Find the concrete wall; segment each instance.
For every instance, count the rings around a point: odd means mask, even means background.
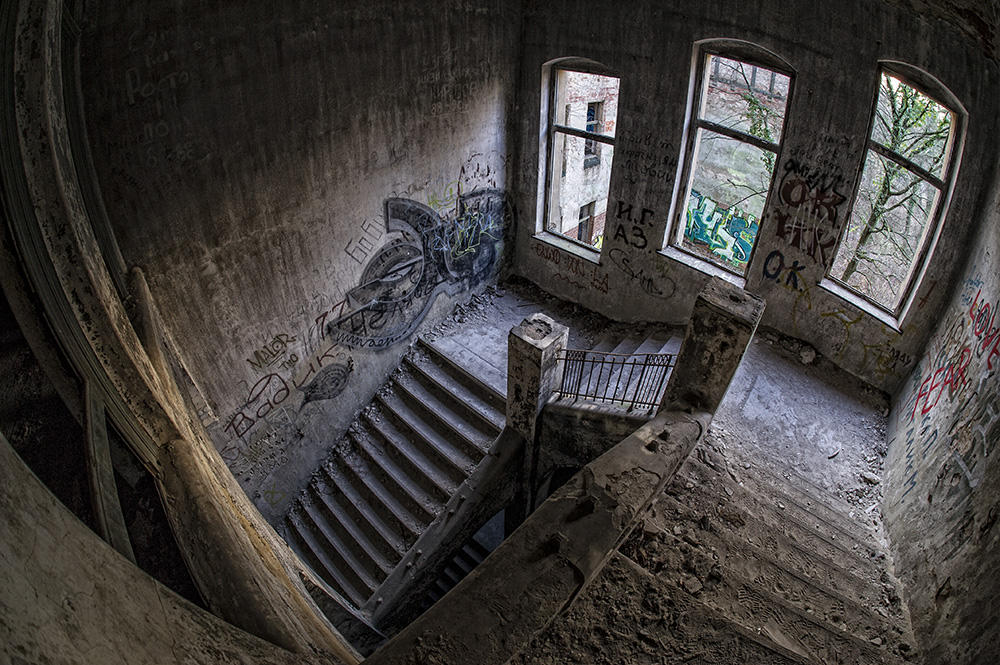
[[[126,265],[144,269],[154,298],[194,382],[193,397],[219,451],[256,505],[273,522],[356,413],[383,381],[417,327],[450,310],[453,300],[495,274],[513,216],[504,199],[507,164],[505,121],[516,68],[517,10],[498,0],[419,2],[343,2],[328,6],[309,2],[188,4],[107,0],[87,7],[80,46],[83,104],[98,183]],[[385,203],[391,197],[404,200],[389,212]],[[375,298],[389,304],[365,308]]]
[[[1000,566],[1000,456],[996,448],[1000,440],[1000,299],[1000,186],[995,185],[984,199],[984,225],[971,247],[965,269],[951,290],[948,307],[915,368],[894,401],[890,421],[887,489],[884,510],[896,556],[897,572],[905,585],[916,635],[922,640],[928,663],[983,663],[1000,661],[998,581]]]
[[[795,71],[781,151],[777,158],[775,178],[746,277],[746,289],[768,300],[763,324],[806,341],[846,370],[892,393],[913,370],[932,327],[944,311],[972,234],[983,219],[981,191],[989,182],[1000,100],[990,37],[990,18],[968,7],[919,16],[895,3],[852,1],[844,3],[791,3],[768,0],[762,3],[709,2],[693,4],[636,1],[623,6],[591,1],[530,3],[525,8],[518,113],[516,186],[520,228],[516,251],[516,271],[554,293],[620,320],[656,319],[676,325],[685,321],[708,275],[674,256],[660,253],[669,217],[683,211],[684,184],[678,181],[695,41],[727,37],[752,42],[783,58]],[[898,332],[819,285],[830,259],[815,243],[781,235],[776,213],[794,213],[794,201],[781,200],[781,183],[800,177],[813,197],[841,194],[846,198],[831,211],[841,225],[846,218],[865,154],[868,126],[881,59],[902,61],[928,72],[950,89],[969,113],[964,155],[947,218],[929,269]],[[601,252],[573,251],[571,244],[536,235],[535,214],[543,181],[538,176],[543,63],[566,56],[587,58],[612,68],[621,78],[617,136],[605,239]],[[821,247],[834,237],[832,227],[819,229]]]
[[[0,435],[0,511],[5,519],[0,535],[0,642],[4,646],[0,661],[13,664],[50,662],[119,664],[136,663],[258,663],[277,664],[342,662],[324,653],[293,653],[242,631],[190,603],[149,577],[100,539],[61,504],[22,463],[6,440]]]

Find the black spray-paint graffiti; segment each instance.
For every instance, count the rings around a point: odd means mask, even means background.
[[[671,278],[651,276],[642,268],[637,269],[632,265],[633,258],[620,248],[615,247],[609,251],[608,256],[615,265],[632,280],[638,282],[639,286],[648,294],[658,298],[667,299],[673,296],[677,287]]]
[[[783,254],[778,250],[774,250],[766,257],[763,268],[763,278],[777,282],[791,291],[802,292],[806,290],[806,283],[801,273],[805,267],[796,260],[790,265],[786,264]]]
[[[778,190],[778,200],[769,213],[775,221],[775,235],[785,240],[789,246],[796,247],[825,268],[829,266],[843,221],[840,217],[840,207],[847,198],[835,190],[843,178],[838,174],[832,175],[824,174],[793,159],[789,159],[784,166],[785,172]]]
[[[509,228],[513,214],[502,193],[497,190],[484,190],[460,197],[455,219],[446,219],[430,207],[409,199],[391,198],[386,201],[386,231],[392,238],[366,263],[359,285],[348,292],[343,313],[325,326],[325,337],[352,348],[383,349],[398,343],[410,336],[426,315],[439,293],[455,294],[473,287],[492,275],[497,268],[504,229]]]

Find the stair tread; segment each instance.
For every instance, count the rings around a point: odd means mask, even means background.
[[[505,423],[505,416],[503,412],[461,383],[455,380],[438,365],[430,360],[419,356],[405,358],[404,361],[412,370],[421,373],[425,379],[434,383],[440,390],[448,392],[456,402],[470,412],[471,417],[478,418],[486,428],[486,433],[495,438],[503,427]]]
[[[335,567],[331,568],[332,564],[325,555],[322,557],[314,551],[312,546],[301,532],[301,527],[292,520],[290,512],[285,516],[285,527],[283,537],[292,550],[303,560],[317,578],[321,579],[343,598],[350,599],[353,603],[358,604],[357,600],[352,598],[346,581],[341,578],[339,571]],[[321,570],[326,574],[321,574]]]
[[[426,423],[444,439],[473,463],[478,463],[489,448],[498,433],[492,425],[477,419],[473,421],[461,414],[462,409],[428,388],[413,377],[404,375],[394,378],[394,387],[399,389],[398,396],[409,402],[410,409]],[[441,427],[433,427],[435,421]]]
[[[866,528],[856,519],[851,517],[851,513],[860,513],[861,509],[850,506],[845,503],[838,505],[833,497],[827,491],[818,489],[814,492],[804,491],[799,483],[801,476],[790,474],[790,478],[779,477],[758,465],[751,465],[749,469],[740,465],[736,470],[737,477],[747,485],[753,485],[762,492],[774,495],[777,500],[795,505],[797,509],[804,511],[850,538],[881,549],[871,529]]]
[[[429,492],[418,484],[405,469],[401,467],[383,447],[372,441],[369,435],[358,432],[351,434],[351,438],[358,444],[358,448],[363,454],[365,459],[376,465],[385,472],[388,477],[426,514],[426,519],[415,515],[421,523],[431,522],[443,507],[448,495],[438,487],[441,498],[437,499]]]
[[[812,513],[790,500],[786,503],[764,492],[750,490],[732,480],[729,475],[712,468],[692,454],[670,484],[673,492],[678,496],[688,491],[684,487],[683,478],[696,478],[699,483],[696,491],[707,491],[718,497],[734,498],[739,496],[741,501],[747,501],[756,509],[755,513],[765,522],[776,528],[782,528],[787,524],[801,531],[809,538],[817,538],[827,546],[834,548],[848,557],[857,557],[863,560],[871,560],[868,552],[879,551],[876,547],[852,548],[847,545],[855,540],[854,534],[846,530],[836,522],[830,523],[822,517]],[[796,542],[805,543],[804,538],[795,538]]]
[[[411,491],[413,483],[407,482],[411,487],[404,487],[398,479],[389,474],[381,464],[372,460],[371,453],[363,449],[359,436],[353,434],[350,438],[353,445],[351,450],[344,453],[338,458],[346,470],[365,486],[365,495],[370,494],[386,505],[396,520],[400,521],[411,533],[418,536],[423,527],[434,518],[436,512],[425,507],[423,503],[415,497]],[[385,475],[389,482],[383,481],[378,469]],[[366,497],[366,501],[371,505],[371,500]],[[406,498],[401,500],[400,495]],[[371,468],[376,464],[376,469]]]
[[[506,411],[506,397],[505,393],[506,367],[498,369],[494,363],[480,358],[475,364],[466,365],[461,358],[452,357],[448,352],[448,345],[442,339],[436,343],[419,336],[416,348],[418,352],[417,357],[426,356],[429,363],[461,385],[480,400],[504,416]],[[493,374],[498,371],[502,372],[503,380],[500,386],[503,390],[494,385]],[[463,346],[452,345],[451,347],[475,353]]]
[[[851,652],[870,655],[879,650],[869,640],[877,638],[888,647],[894,648],[905,639],[904,626],[863,607],[852,600],[812,584],[809,580],[789,570],[767,564],[763,561],[729,557],[715,569],[712,552],[672,533],[661,533],[655,538],[644,532],[623,546],[623,553],[644,556],[646,552],[655,551],[659,556],[644,559],[643,567],[681,588],[685,588],[685,579],[695,575],[702,585],[691,588],[699,599],[752,630],[767,623],[771,617],[777,615],[779,626],[792,627],[811,633],[818,630],[832,633],[824,642],[838,642],[848,637]],[[793,639],[792,643],[810,642],[811,638]],[[658,543],[651,549],[650,542],[654,540]]]
[[[407,437],[408,441],[413,444],[423,443],[426,451],[424,457],[449,478],[456,488],[470,474],[475,465],[474,461],[460,451],[418,415],[413,408],[396,394],[384,396],[379,396],[378,400],[388,413],[398,421],[400,425],[416,436],[418,440]],[[404,434],[397,425],[396,430]]]
[[[319,560],[327,574],[322,576],[326,581],[333,582],[334,588],[340,591],[356,605],[360,607],[371,593],[364,585],[359,585],[357,580],[353,581],[346,576],[342,567],[337,565],[330,556],[327,548],[323,547],[311,529],[305,524],[299,524],[293,519],[291,523],[296,532],[301,539],[311,550],[315,558]],[[303,512],[308,516],[311,523],[316,523],[304,509],[298,512],[299,519],[303,519]],[[300,502],[298,508],[304,508]]]
[[[356,556],[349,546],[317,508],[306,501],[298,501],[302,510],[300,514],[305,514],[323,537],[325,541],[341,560],[344,565],[337,568],[345,575],[349,582],[353,576],[355,589],[359,592],[363,592],[366,598],[373,592],[380,582]],[[324,549],[328,554],[331,549]]]
[[[510,660],[511,665],[525,665],[538,662],[566,662],[567,644],[572,644],[576,657],[603,662],[710,663],[739,663],[743,665],[805,665],[808,660],[772,641],[762,634],[747,629],[642,568],[621,554],[616,553],[570,607],[547,626],[516,656]],[[614,640],[614,650],[608,650],[608,639]]]
[[[423,344],[472,376],[478,381],[489,388],[501,402],[506,402],[507,382],[506,349],[494,359],[486,359],[454,338],[442,337],[434,340],[421,339]]]
[[[345,513],[356,513],[356,515],[346,515],[354,521],[359,517],[367,522],[370,530],[375,532],[373,536],[361,529],[364,540],[383,553],[386,563],[394,565],[406,550],[407,542],[398,527],[402,527],[412,534],[417,532],[394,512],[384,500],[378,505],[374,505],[359,492],[351,478],[333,464],[327,464],[322,467],[324,477],[330,479],[338,490],[343,494],[347,504],[353,506],[353,510],[344,505]],[[378,539],[388,550],[387,552],[374,541],[373,537]]]
[[[414,445],[410,440],[397,426],[384,416],[378,419],[366,415],[366,422],[385,440],[387,445],[400,454],[432,484],[441,495],[444,502],[452,495],[460,483],[457,483],[429,459],[425,453]]]
[[[382,550],[368,538],[335,497],[331,496],[329,488],[321,489],[313,482],[309,489],[313,496],[313,507],[326,523],[332,533],[337,535],[339,543],[334,544],[341,555],[349,553],[354,559],[371,577],[376,583],[392,569],[393,564]]]
[[[832,595],[853,599],[862,606],[870,609],[883,606],[882,594],[867,580],[830,564],[807,550],[803,550],[779,534],[771,534],[772,546],[765,549],[765,543],[759,538],[750,543],[730,528],[703,530],[701,515],[666,494],[660,498],[654,523],[663,531],[671,531],[678,520],[702,543],[716,548],[720,567],[729,557],[751,560],[762,560],[809,580],[813,585],[827,591]],[[714,519],[739,522],[742,518],[727,513]]]

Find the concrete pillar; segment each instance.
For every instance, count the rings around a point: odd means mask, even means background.
[[[723,398],[760,321],[766,303],[763,299],[719,278],[713,277],[698,296],[672,373],[658,410],[690,409],[714,413]]]
[[[559,354],[565,349],[568,342],[568,328],[556,322],[544,314],[536,313],[511,330],[508,339],[507,423],[509,427],[525,439],[524,490],[522,494],[528,511],[533,504],[538,460],[538,435],[540,415],[544,406],[561,380],[561,365],[557,362]]]

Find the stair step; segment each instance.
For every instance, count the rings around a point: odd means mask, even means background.
[[[763,560],[806,579],[819,588],[830,591],[831,595],[855,599],[861,606],[873,611],[885,605],[882,588],[839,567],[802,548],[780,534],[771,533],[747,535],[745,517],[728,505],[710,513],[684,505],[669,495],[662,495],[652,520],[659,530],[672,532],[675,524],[699,543],[715,551],[719,558],[719,566],[724,569],[730,559]]]
[[[506,403],[507,379],[506,352],[496,354],[494,358],[484,358],[464,345],[454,338],[439,338],[432,341],[421,339],[422,345],[469,376],[474,378],[476,382],[487,387],[499,402]]]
[[[405,401],[397,394],[377,397],[384,413],[392,419],[397,431],[415,447],[419,447],[425,459],[449,479],[451,485],[449,495],[458,487],[471,472],[476,464],[471,459],[462,453],[429,424]]]
[[[393,385],[397,395],[407,402],[413,412],[429,425],[474,465],[478,463],[488,450],[499,432],[492,425],[476,416],[472,419],[468,418],[469,411],[457,403],[453,397],[421,383],[415,376],[402,375],[395,378]]]
[[[388,563],[394,566],[407,548],[408,544],[416,540],[417,529],[395,514],[389,504],[367,491],[358,490],[358,486],[365,487],[362,480],[351,471],[351,467],[341,461],[343,466],[331,463],[323,465],[321,481],[329,487],[330,482],[340,496],[333,497],[341,506],[347,515],[362,532],[367,545],[365,549],[373,547],[379,551]]]
[[[642,339],[630,337],[627,337],[619,341],[612,351],[612,353],[622,355],[628,355],[633,354],[638,347],[643,343]]]
[[[901,625],[862,607],[852,600],[812,584],[808,579],[762,560],[727,557],[724,566],[716,564],[712,552],[705,547],[696,545],[669,532],[653,535],[644,531],[627,543],[622,552],[644,558],[643,567],[682,588],[695,576],[703,586],[692,588],[699,599],[752,630],[777,621],[778,627],[790,627],[795,632],[804,629],[811,633],[834,632],[833,637],[825,636],[824,643],[831,643],[849,636],[850,648],[838,647],[839,652],[851,651],[866,654],[887,650],[894,653],[904,640]],[[810,644],[815,638],[794,637],[784,645],[799,652],[801,644]],[[809,647],[804,655],[816,652],[815,647]],[[876,647],[872,642],[875,638],[884,646]],[[859,657],[858,662],[867,662],[867,657]]]
[[[360,488],[363,484],[363,492],[369,504],[377,500],[382,502],[407,531],[415,537],[421,533],[424,526],[434,519],[442,504],[437,504],[436,510],[428,507],[434,505],[430,498],[400,472],[398,468],[384,455],[374,455],[367,442],[362,443],[364,437],[352,433],[349,437],[352,449],[338,458],[345,470],[358,479],[359,483],[353,483]],[[409,543],[411,539],[403,532],[404,539]]]
[[[442,348],[422,338],[418,338],[416,349],[423,353],[415,355],[419,359],[426,357],[428,364],[434,366],[442,373],[450,377],[476,398],[476,401],[484,404],[492,411],[498,412],[502,418],[506,411],[506,401],[505,392],[500,391],[485,381],[483,377],[476,373],[477,365],[467,366],[461,364],[461,360],[450,357]],[[506,368],[503,369],[504,381],[506,380]],[[502,428],[504,423],[500,422],[497,426]],[[493,365],[488,365],[489,369],[494,369]]]
[[[807,665],[808,660],[774,642],[755,630],[748,630],[685,592],[653,575],[624,556],[616,553],[568,609],[562,613],[544,629],[515,657],[508,661],[513,665],[568,662],[567,653],[573,653],[573,662],[699,664],[717,663],[747,665]]]
[[[330,587],[345,599],[349,599],[357,605],[359,601],[351,596],[348,590],[350,588],[337,570],[324,555],[317,554],[310,542],[316,543],[312,535],[307,539],[300,531],[303,527],[295,523],[292,517],[294,509],[286,515],[284,523],[284,532],[282,536],[294,552],[310,567],[317,578],[324,580]]]
[[[863,519],[864,509],[851,505],[833,494],[831,490],[820,488],[790,467],[783,467],[778,475],[758,466],[750,468],[760,483],[787,487],[790,498],[808,505],[810,510],[818,515],[822,514],[830,521],[834,522],[842,520],[845,527],[857,533],[871,534],[871,525]]]
[[[432,383],[440,392],[446,392],[457,405],[464,410],[466,419],[478,419],[482,430],[492,439],[496,437],[505,424],[505,414],[493,404],[457,380],[443,368],[431,361],[428,357],[415,354],[404,359],[411,372],[418,374],[422,377],[422,382]]]
[[[758,465],[751,465],[749,469],[740,463],[729,462],[738,479],[749,490],[772,496],[800,514],[805,513],[822,523],[824,527],[840,534],[838,537],[862,544],[869,548],[882,549],[876,541],[871,530],[862,524],[859,516],[864,513],[862,509],[838,502],[829,492],[810,485],[806,485],[807,481],[793,471],[786,469],[781,472],[789,474],[788,478],[776,475]]]
[[[459,484],[429,459],[423,447],[411,442],[408,433],[404,433],[383,411],[377,417],[366,413],[364,417],[367,425],[381,437],[385,443],[385,450],[391,454],[398,455],[397,459],[406,461],[412,473],[409,477],[421,483],[445,504],[457,488]]]
[[[791,503],[782,502],[765,493],[752,491],[737,484],[729,475],[712,469],[698,458],[697,454],[689,457],[670,483],[668,491],[680,500],[693,493],[706,493],[718,500],[729,501],[744,508],[763,524],[782,533],[794,541],[816,553],[837,561],[857,559],[868,575],[878,569],[872,559],[880,552],[874,548],[856,546],[851,535]],[[691,489],[685,488],[688,482],[695,486]]]
[[[356,431],[350,433],[350,439],[358,444],[357,449],[368,463],[370,469],[376,469],[385,474],[386,479],[392,479],[384,485],[398,488],[401,499],[412,509],[411,513],[423,524],[430,522],[442,509],[449,496],[430,479],[425,477],[413,463],[398,449],[393,446],[391,454],[386,447],[390,445],[383,435],[373,428],[367,419],[363,419]],[[423,479],[423,484],[417,479]]]
[[[311,485],[310,499],[299,501],[300,514],[309,521],[305,523],[314,526],[317,540],[329,555],[331,560],[357,592],[368,598],[384,577],[385,573],[379,574],[381,570],[372,553],[360,547],[353,532],[341,519],[341,515],[328,510],[328,504],[321,502],[322,509],[313,502],[324,497]]]
[[[345,597],[359,607],[367,600],[373,588],[369,589],[362,579],[356,575],[340,554],[326,537],[326,533],[318,525],[302,503],[298,502],[290,522],[296,534],[302,542],[306,544],[316,560],[320,562],[322,569],[319,575]],[[314,532],[319,531],[320,537]]]

